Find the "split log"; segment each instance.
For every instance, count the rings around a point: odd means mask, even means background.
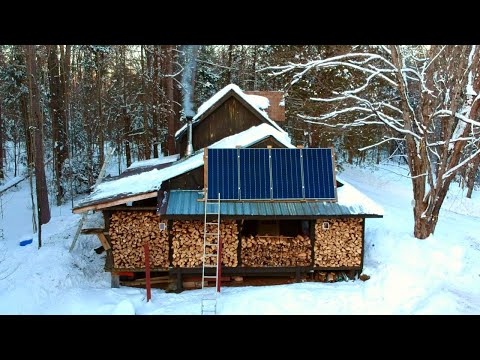
[[[144,242],[148,242],[149,246],[150,260],[150,266],[153,268],[166,268],[169,266],[168,251],[168,230],[160,230],[160,217],[153,211],[118,211],[112,213],[110,221],[109,233],[112,245],[112,251],[114,266],[116,268],[145,268]]]
[[[202,263],[204,236],[204,225],[203,221],[173,221],[172,234],[173,266],[189,268],[194,267],[201,267]],[[238,230],[236,221],[221,221],[220,226],[220,236],[222,243],[222,266],[233,267],[238,265],[237,257],[238,237]],[[207,234],[213,233],[215,235],[207,235],[207,243],[216,244],[218,227],[217,225],[207,225]],[[212,255],[217,254],[217,245],[206,246],[206,253]],[[206,257],[206,264],[212,265],[216,265],[216,257]]]
[[[298,235],[295,237],[273,236],[250,236],[242,237],[242,265],[249,267],[265,267],[270,266],[274,267],[307,266],[311,264],[311,242],[309,238]]]
[[[363,219],[353,218],[351,219],[333,219],[317,220],[315,227],[315,266],[326,267],[357,267],[361,265],[362,247],[362,223]],[[324,222],[328,222],[328,228],[322,225]]]

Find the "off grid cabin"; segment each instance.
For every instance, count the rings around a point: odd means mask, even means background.
[[[134,163],[118,177],[107,179],[72,210],[76,213],[93,212],[94,224],[84,226],[83,233],[97,233],[107,254],[105,270],[112,273],[112,279],[145,271],[144,243],[148,241],[150,252],[151,272],[175,277],[178,290],[182,289],[183,277],[198,276],[202,273],[204,232],[216,232],[215,225],[204,225],[219,214],[209,214],[206,219],[205,196],[210,207],[216,200],[215,192],[221,191],[219,232],[222,240],[222,278],[263,275],[267,276],[294,275],[297,280],[308,275],[312,280],[328,271],[348,273],[353,276],[363,270],[365,219],[382,217],[382,210],[364,195],[336,176],[333,149],[304,149],[295,147],[287,134],[279,124],[285,119],[282,95],[278,92],[244,92],[235,85],[228,85],[200,106],[195,117],[175,134],[178,155]],[[207,253],[213,254],[217,251],[214,246],[207,248]],[[205,264],[214,263],[214,257],[206,257]]]

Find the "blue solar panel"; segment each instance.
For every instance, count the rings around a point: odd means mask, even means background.
[[[218,193],[220,193],[222,199],[235,200],[239,200],[238,181],[238,158],[237,149],[208,149],[208,167],[207,165],[208,177],[208,199],[218,199]]]
[[[305,190],[305,198],[310,199],[336,199],[333,169],[332,149],[308,148],[306,149],[302,149],[304,182]]]
[[[301,155],[299,149],[271,149],[272,181],[272,185],[273,189],[272,194],[272,199],[299,199],[304,198],[302,186]]]
[[[240,161],[240,199],[270,199],[271,195],[269,153],[263,149],[239,149]]]
[[[262,200],[303,199],[332,200],[336,199],[333,157],[332,149],[318,148],[294,149],[265,149],[249,148],[247,149],[208,149],[208,157],[207,186],[209,199],[217,199],[219,192],[223,200]]]

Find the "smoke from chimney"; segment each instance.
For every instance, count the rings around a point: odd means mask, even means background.
[[[192,117],[196,114],[193,109],[193,86],[196,69],[197,60],[199,45],[185,45],[184,48],[185,59],[185,63],[183,72],[182,77],[183,97],[183,101],[184,113],[187,118]]]

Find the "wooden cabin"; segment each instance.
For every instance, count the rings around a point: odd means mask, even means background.
[[[74,213],[101,211],[104,219],[104,226],[96,230],[107,253],[105,269],[115,276],[124,273],[145,272],[143,243],[148,242],[150,247],[151,271],[177,276],[177,290],[182,288],[182,276],[201,275],[203,246],[205,170],[204,148],[295,148],[286,132],[269,115],[282,119],[281,109],[283,100],[278,94],[269,97],[245,93],[235,85],[229,85],[200,106],[191,126],[193,153],[186,156],[189,129],[186,125],[175,134],[179,158],[153,159],[141,166],[132,165],[136,170],[128,169],[118,177],[107,180],[73,209]],[[382,210],[353,187],[336,178],[336,201],[233,201],[221,203],[222,276],[295,275],[298,280],[307,274],[313,278],[326,271],[341,271],[359,274],[363,269],[365,219],[382,217]],[[267,112],[273,98],[275,110]]]

